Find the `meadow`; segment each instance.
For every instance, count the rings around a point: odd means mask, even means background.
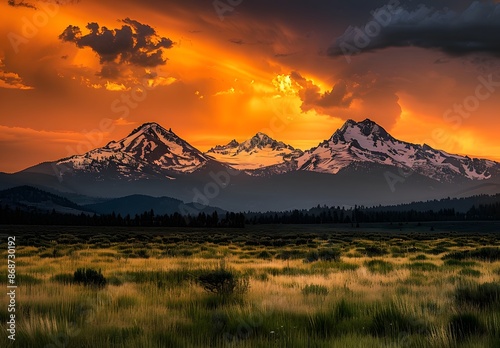
[[[491,223],[455,224],[451,223],[411,224],[344,226],[312,225],[248,226],[243,229],[184,229],[39,226],[0,226],[0,254],[2,285],[7,279],[7,235],[16,235],[17,306],[16,311],[16,342],[11,343],[4,328],[0,337],[0,347],[11,347],[266,347],[500,347],[500,227]],[[76,277],[75,271],[93,269],[106,283],[90,284]],[[234,282],[232,287],[209,288],[206,283],[221,276]],[[4,327],[8,318],[7,297],[3,295],[0,305],[0,319]]]

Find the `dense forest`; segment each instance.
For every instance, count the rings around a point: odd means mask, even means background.
[[[413,222],[436,221],[490,220],[500,220],[500,202],[488,204],[482,204],[478,206],[473,206],[466,212],[458,212],[453,208],[448,209],[430,210],[419,211],[414,209],[408,210],[398,210],[387,207],[372,208],[368,208],[361,206],[348,209],[337,207],[318,206],[308,210],[296,210],[285,212],[247,213],[247,223],[258,224],[310,224],[333,223],[362,223],[385,222]]]
[[[345,223],[354,224],[380,222],[394,222],[456,221],[473,220],[500,220],[500,202],[473,206],[466,212],[457,212],[454,208],[434,210],[418,211],[414,209],[408,210],[398,210],[380,207],[375,209],[358,206],[352,208],[319,206],[306,210],[296,210],[284,212],[249,213],[239,213],[229,212],[220,215],[216,212],[210,214],[200,213],[196,216],[184,216],[178,213],[158,215],[152,210],[134,216],[115,214],[88,214],[82,213],[78,215],[57,212],[54,210],[50,212],[38,210],[24,210],[18,207],[12,208],[7,205],[0,205],[0,224],[52,225],[110,226],[202,227],[233,227],[240,228],[247,224],[328,224]]]
[[[184,216],[178,213],[160,215],[156,215],[153,210],[145,211],[144,213],[133,216],[127,215],[123,217],[119,214],[112,213],[103,215],[81,213],[79,215],[56,212],[55,210],[49,212],[38,210],[24,210],[18,207],[13,209],[8,206],[4,206],[0,205],[0,223],[5,224],[48,225],[66,225],[89,226],[114,226],[169,227],[235,227],[237,228],[244,227],[245,221],[245,215],[242,213],[227,213],[220,218],[217,212],[210,214],[200,213],[196,216]]]

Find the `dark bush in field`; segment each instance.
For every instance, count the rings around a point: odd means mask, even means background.
[[[100,287],[104,287],[106,284],[106,278],[102,275],[101,270],[97,271],[93,269],[89,268],[80,268],[74,273],[73,282],[78,284],[82,284],[86,286]]]
[[[222,268],[212,271],[205,271],[197,277],[197,282],[203,287],[205,291],[221,296],[225,296],[235,294],[242,294],[247,292],[249,288],[249,282],[248,277],[240,275],[234,271]]]
[[[453,259],[446,259],[444,263],[445,266],[454,267],[472,267],[476,265],[476,262],[472,261],[465,261]]]
[[[294,259],[299,259],[304,258],[307,254],[306,252],[299,250],[284,250],[279,253],[276,256],[277,259],[287,260]]]
[[[365,252],[368,257],[373,257],[382,256],[388,254],[388,253],[387,249],[378,246],[372,245],[373,246],[369,246],[365,247]]]
[[[458,340],[462,340],[467,338],[473,335],[479,335],[483,334],[485,330],[483,325],[480,321],[475,315],[471,314],[459,314],[454,316],[449,320],[448,328],[452,337]]]
[[[144,258],[146,259],[150,257],[149,253],[147,249],[139,249],[136,254],[140,258]]]
[[[428,258],[427,256],[423,254],[418,254],[420,255],[415,256],[415,258],[413,259],[421,261],[423,260],[427,260]]]
[[[324,261],[333,261],[337,262],[340,261],[341,253],[339,250],[335,249],[322,249],[318,251],[319,256],[319,260]]]
[[[317,251],[311,251],[307,253],[305,259],[304,257],[304,262],[325,261],[331,261],[335,262],[340,261],[341,253],[339,250],[333,249],[321,249]]]
[[[496,283],[485,283],[483,284],[469,283],[467,284],[463,284],[457,287],[455,291],[454,296],[457,305],[467,305],[467,304],[478,307],[483,308],[489,307],[489,306],[500,303],[500,284]]]
[[[428,262],[415,262],[407,265],[408,269],[415,271],[429,272],[430,271],[436,271],[438,270],[438,266],[432,263]]]
[[[451,259],[460,260],[469,259],[473,259],[481,261],[492,262],[500,260],[500,248],[488,247],[473,250],[459,251],[446,254],[442,259],[445,260]]]
[[[257,258],[262,259],[270,259],[274,256],[266,250],[264,250],[260,252],[256,255]]]
[[[381,260],[371,260],[369,261],[364,263],[364,264],[368,269],[371,273],[375,273],[384,274],[390,273],[394,268],[393,264],[389,262]]]

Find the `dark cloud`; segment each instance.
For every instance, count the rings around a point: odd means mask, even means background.
[[[336,41],[328,50],[329,55],[335,56],[352,55],[392,47],[408,47],[413,46],[430,49],[437,49],[451,55],[459,56],[474,53],[484,52],[500,57],[500,41],[497,34],[500,30],[500,4],[494,3],[490,1],[482,2],[475,1],[462,11],[455,11],[447,8],[439,10],[423,5],[413,10],[407,10],[400,7],[390,8],[386,6],[374,11],[377,15],[372,17],[370,21],[360,27],[350,26]]]
[[[290,77],[296,84],[300,86],[299,96],[302,101],[301,110],[306,111],[313,109],[324,112],[324,109],[337,108],[348,108],[353,100],[352,94],[347,91],[347,85],[345,81],[340,81],[336,83],[332,90],[321,94],[321,89],[310,80],[308,80],[302,76],[297,72],[291,72]]]
[[[168,49],[173,47],[173,42],[169,39],[158,35],[155,29],[150,26],[128,18],[122,21],[126,24],[117,29],[109,29],[106,27],[100,27],[98,23],[90,23],[85,27],[91,32],[83,36],[80,27],[69,25],[59,37],[63,41],[75,43],[80,48],[89,47],[98,55],[103,66],[100,75],[103,77],[117,77],[120,73],[120,66],[123,64],[129,64],[141,67],[154,67],[166,64],[166,59],[163,58],[163,49]]]
[[[16,2],[16,0],[8,0],[8,4],[9,6],[18,7],[24,7],[29,8],[36,9],[36,6],[32,4],[22,1]]]
[[[295,71],[290,73],[291,84],[298,87],[298,95],[302,101],[301,108],[303,112],[314,110],[318,113],[344,119],[350,119],[373,118],[379,120],[389,126],[394,125],[399,118],[402,111],[394,84],[393,79],[371,72],[367,72],[363,74],[347,73],[338,77],[340,78],[330,91],[322,92],[320,87],[311,80],[304,77],[299,73]]]
[[[8,0],[8,5],[14,7],[22,7],[34,9],[38,9],[38,8],[35,4],[35,3],[40,2],[48,2],[47,0],[43,1],[35,1],[27,2],[23,0],[19,1],[13,0]],[[78,0],[50,0],[50,2],[60,5],[62,5],[70,3],[75,3],[80,1]]]
[[[119,64],[118,64],[114,62],[110,62],[103,65],[99,74],[97,75],[99,76],[106,79],[116,79],[122,76],[121,70]]]
[[[233,39],[229,39],[229,42],[239,45],[245,44],[245,42],[241,39],[235,38],[231,38]]]

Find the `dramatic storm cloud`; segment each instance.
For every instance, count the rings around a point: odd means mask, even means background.
[[[340,81],[329,91],[321,93],[321,89],[310,80],[308,80],[302,76],[297,72],[292,72],[290,76],[295,83],[301,87],[298,93],[302,101],[301,109],[304,111],[315,109],[322,112],[325,109],[338,107],[343,108],[348,108],[353,100],[352,95],[348,93],[346,81]]]
[[[100,27],[98,23],[89,23],[86,27],[91,33],[83,35],[79,27],[70,25],[64,31],[59,37],[63,41],[75,43],[80,48],[89,47],[98,54],[100,61],[103,65],[101,73],[102,77],[110,77],[117,76],[120,70],[118,64],[130,64],[142,67],[155,67],[160,65],[164,65],[166,61],[163,57],[163,49],[168,49],[173,46],[173,42],[169,39],[164,37],[160,37],[152,27],[134,20],[127,18],[122,21],[126,24],[119,29],[109,29],[105,27]]]
[[[391,47],[407,47],[414,46],[424,48],[440,50],[450,55],[462,55],[474,53],[488,53],[496,56],[500,56],[500,42],[497,37],[500,29],[500,4],[490,2],[481,2],[475,1],[462,12],[457,12],[447,9],[439,10],[423,5],[413,11],[409,11],[397,6],[386,6],[373,12],[373,18],[366,25],[359,27],[349,27],[342,36],[338,37],[334,44],[329,48],[328,53],[333,56],[353,55]]]

